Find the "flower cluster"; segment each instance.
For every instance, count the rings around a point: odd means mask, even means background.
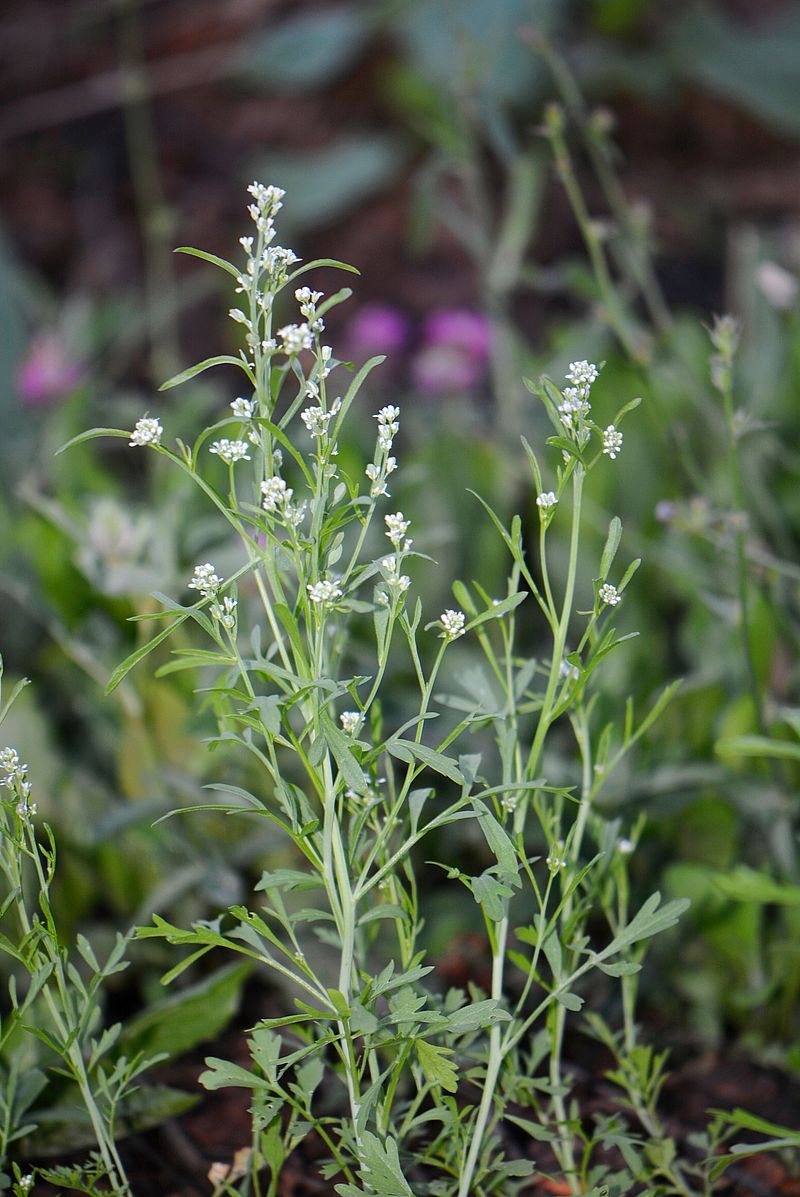
[[[399,430],[400,408],[394,405],[386,405],[374,417],[378,422],[378,437],[374,461],[366,466],[365,472],[371,484],[370,495],[373,498],[389,494],[386,485],[387,478],[397,467],[396,458],[391,454],[394,438]]]
[[[18,816],[23,819],[31,817],[37,813],[37,805],[30,802],[31,786],[27,776],[28,770],[27,764],[22,763],[16,750],[7,746],[0,753],[0,787],[9,789],[16,801],[16,811]]]
[[[346,734],[351,735],[355,735],[359,728],[361,721],[361,714],[357,711],[345,711],[340,716],[340,722],[342,727]]]
[[[410,521],[405,519],[402,512],[398,512],[393,514],[387,514],[384,518],[387,526],[387,530],[385,534],[392,544],[398,550],[407,551],[411,548],[412,540],[403,538],[410,525]]]
[[[439,622],[442,629],[442,635],[445,640],[449,642],[456,639],[464,634],[466,618],[463,612],[451,609],[447,609],[441,614]]]
[[[262,498],[262,508],[269,513],[275,512],[290,502],[294,492],[281,477],[275,475],[263,480],[260,487]]]
[[[132,433],[129,445],[139,447],[150,445],[160,445],[163,429],[159,419],[145,416],[138,420]]]
[[[591,410],[589,399],[592,385],[598,376],[598,368],[584,359],[571,363],[565,378],[571,385],[563,389],[563,399],[558,408],[561,420],[567,430],[572,433],[583,443],[588,437],[586,422]]]
[[[278,335],[283,342],[282,349],[287,355],[295,355],[304,350],[309,350],[313,348],[313,334],[307,323],[289,324],[278,330]]]
[[[604,430],[602,438],[603,446],[602,452],[614,461],[621,450],[623,442],[623,435],[612,423]]]
[[[337,398],[327,412],[320,404],[305,409],[301,414],[301,418],[312,437],[321,438],[327,434],[329,422],[341,411],[341,399]],[[306,389],[306,394],[314,394],[315,384],[309,383]]]
[[[213,602],[209,609],[212,617],[220,623],[226,630],[231,631],[235,628],[237,601],[229,596],[224,596],[221,603]]]
[[[240,397],[233,400],[230,405],[232,411],[235,416],[243,420],[248,420],[252,418],[254,414],[256,406],[255,400],[250,400]]]
[[[325,325],[323,319],[317,315],[317,304],[324,294],[306,286],[297,289],[294,296],[300,305],[301,313],[305,318],[312,333],[319,335],[324,331]]]
[[[248,451],[249,445],[245,440],[224,438],[213,443],[208,451],[218,456],[230,466],[241,460],[251,461]]]
[[[621,601],[621,595],[615,586],[609,583],[604,583],[599,589],[598,595],[602,603],[614,607]]]
[[[400,572],[400,562],[397,556],[391,555],[381,560],[380,566],[385,584],[388,588],[388,592],[384,591],[379,591],[376,596],[377,600],[388,607],[390,603],[390,595],[396,599],[405,594],[410,585],[410,577]]]
[[[307,590],[310,600],[317,605],[324,607],[332,606],[343,594],[342,590],[338,583],[332,580],[325,579],[307,585]]]
[[[194,568],[192,578],[188,584],[188,588],[198,590],[204,599],[214,598],[225,580],[216,573],[213,564],[207,562]]]

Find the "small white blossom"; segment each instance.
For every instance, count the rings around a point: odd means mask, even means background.
[[[567,380],[575,387],[580,398],[587,398],[592,385],[599,375],[596,365],[585,360],[571,362],[566,376]]]
[[[248,444],[245,440],[224,438],[214,442],[210,448],[209,452],[218,456],[229,465],[242,460],[251,460],[248,451]]]
[[[558,501],[554,492],[550,491],[551,492],[543,492],[537,497],[536,502],[541,511],[545,512],[555,507]]]
[[[336,582],[329,580],[320,580],[320,581],[306,585],[309,597],[313,603],[325,606],[333,604],[337,599],[341,597],[343,592]]]
[[[10,747],[6,747],[0,753],[0,767],[7,776],[12,778],[24,774],[27,768],[25,765],[20,765],[20,759],[16,750]],[[10,784],[6,781],[0,780],[0,785],[5,784]]]
[[[623,434],[612,424],[607,427],[602,434],[603,446],[602,452],[614,461],[621,450],[623,442]]]
[[[599,597],[602,603],[612,606],[616,606],[621,600],[621,596],[616,587],[608,583],[604,583],[599,590]]]
[[[243,420],[252,418],[256,405],[254,400],[250,400],[240,397],[232,401],[230,405],[232,411],[235,416]]]
[[[163,429],[159,419],[145,416],[138,420],[132,433],[129,445],[139,447],[149,445],[160,445]]]
[[[262,266],[270,275],[273,281],[279,281],[289,267],[300,260],[298,256],[291,249],[277,245],[266,247],[262,256]]]
[[[454,640],[464,634],[466,618],[463,612],[450,609],[446,609],[440,617],[440,623],[443,629],[444,637],[448,642]]]
[[[222,604],[214,603],[209,608],[212,617],[220,622],[225,629],[231,630],[235,627],[236,615],[237,601],[228,596],[224,596],[222,600]]]
[[[326,435],[329,423],[336,413],[333,409],[326,411],[320,406],[306,408],[301,414],[301,418],[312,437],[319,438]]]
[[[300,324],[290,324],[278,330],[278,336],[282,339],[284,352],[290,355],[296,354],[303,350],[311,349],[313,345],[313,338],[312,333],[307,323]]]
[[[617,840],[617,848],[621,855],[626,856],[631,855],[635,848],[634,842],[627,838],[623,837]]]
[[[519,799],[519,795],[512,792],[507,792],[501,797],[500,804],[503,810],[509,814],[514,813],[517,807]]]
[[[340,722],[345,733],[349,735],[355,735],[358,730],[361,720],[361,714],[357,711],[345,711],[340,716]]]
[[[567,861],[557,853],[559,852],[552,848],[545,862],[552,873],[556,873],[567,866]],[[562,849],[559,844],[559,851]]]
[[[20,1188],[26,1192],[32,1188],[34,1181],[34,1177],[32,1172],[21,1177],[18,1183]]]
[[[265,511],[272,512],[289,503],[293,495],[293,489],[287,487],[286,482],[278,476],[273,476],[261,482],[262,505]]]
[[[385,534],[395,548],[399,548],[407,530],[410,525],[410,521],[405,519],[402,512],[398,512],[394,514],[387,514],[384,518],[387,526],[387,530]]]
[[[208,562],[195,567],[192,577],[187,587],[199,591],[204,599],[214,598],[225,579],[216,574],[213,564]]]
[[[241,309],[235,308],[229,310],[229,316],[234,322],[242,324],[251,329],[252,329],[252,322]]]
[[[285,195],[285,190],[273,185],[265,185],[255,181],[247,187],[248,193],[255,199],[260,211],[274,217],[283,206],[281,201]]]

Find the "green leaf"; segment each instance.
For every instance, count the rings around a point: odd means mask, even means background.
[[[448,1028],[451,1033],[456,1034],[468,1033],[483,1029],[500,1022],[508,1021],[510,1016],[498,1007],[497,999],[485,999],[461,1007],[448,1015]]]
[[[714,876],[714,884],[726,897],[739,901],[790,906],[800,906],[800,886],[785,884],[764,873],[740,864],[730,873],[720,873]]]
[[[219,365],[235,365],[245,373],[253,386],[255,386],[255,382],[250,371],[243,361],[239,358],[228,355],[222,355],[206,359],[186,369],[165,382],[159,387],[159,391],[165,391],[181,384],[191,379],[210,368]]]
[[[173,252],[189,255],[213,264],[226,272],[234,278],[238,280],[241,272],[237,267],[228,261],[206,251],[190,247],[182,246],[184,247],[177,247]]]
[[[416,1042],[417,1057],[426,1080],[434,1086],[440,1086],[449,1092],[456,1093],[458,1086],[458,1068],[450,1058],[453,1050],[431,1044],[421,1039]]]
[[[601,560],[599,581],[605,581],[617,552],[621,540],[622,528],[621,520],[615,516],[611,520],[607,537]]]
[[[464,778],[455,760],[437,751],[412,741],[400,738],[387,741],[386,749],[393,757],[407,763],[411,763],[416,760],[460,785],[464,785]]]
[[[127,439],[129,440],[132,432],[118,429],[101,427],[96,427],[79,434],[72,438],[58,449],[55,455],[59,455],[75,445],[94,439],[104,437],[111,437]]]
[[[513,842],[497,820],[483,802],[475,800],[473,806],[476,812],[481,829],[503,875],[503,880],[507,880],[516,885],[520,866],[516,847]]]
[[[125,659],[113,672],[105,688],[105,693],[110,694],[118,687],[128,673],[133,668],[161,643],[169,637],[179,625],[189,617],[189,613],[181,615],[147,643],[136,650]]]
[[[514,894],[511,886],[500,880],[488,870],[482,874],[471,879],[470,885],[475,901],[482,906],[491,921],[499,922],[505,917],[507,900]]]
[[[233,1063],[217,1057],[208,1057],[205,1061],[207,1068],[199,1077],[199,1082],[205,1089],[214,1090],[229,1087],[239,1087],[251,1089],[269,1091],[270,1087],[266,1081],[251,1071]]]
[[[212,1038],[227,1026],[238,1010],[242,987],[251,970],[249,965],[237,963],[224,967],[191,986],[152,1004],[125,1024],[119,1042],[119,1049],[130,1057],[140,1053],[155,1055],[166,1052],[170,1057],[178,1056],[200,1043]]]
[[[677,924],[680,917],[690,905],[689,899],[679,899],[671,901],[659,909],[662,896],[658,893],[653,893],[646,901],[630,922],[617,935],[613,940],[598,956],[598,961],[614,955],[624,948],[642,940],[653,936]]]
[[[753,735],[743,735],[732,737],[727,737],[717,741],[715,745],[715,751],[721,755],[764,758],[769,757],[796,761],[800,761],[800,743],[780,741],[767,736]]]
[[[369,788],[369,783],[361,767],[353,754],[353,745],[349,737],[340,729],[336,727],[328,716],[324,714],[319,718],[324,738],[330,749],[345,785],[359,794],[364,794]]]
[[[326,87],[345,72],[360,56],[373,32],[373,26],[363,6],[358,4],[342,4],[330,9],[316,7],[310,11],[291,16],[280,23],[267,22],[262,32],[245,39],[234,63],[235,68],[259,84],[265,84],[269,89],[299,94]]]
[[[469,631],[491,620],[502,618],[506,614],[515,609],[528,598],[528,594],[524,592],[519,592],[509,597],[496,603],[490,608],[480,614],[466,625],[465,631]]]

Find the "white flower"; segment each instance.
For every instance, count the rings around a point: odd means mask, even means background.
[[[296,289],[295,297],[299,303],[302,315],[308,320],[312,332],[318,334],[324,331],[324,321],[316,314],[316,305],[323,296],[322,292],[312,290],[307,286]]]
[[[241,309],[235,308],[229,310],[229,316],[233,321],[244,325],[247,327],[252,329],[252,322]]]
[[[537,497],[536,502],[541,511],[545,512],[555,507],[558,501],[554,492],[550,491],[551,492],[543,492]]]
[[[209,608],[212,617],[220,622],[225,629],[231,630],[235,627],[236,615],[237,601],[226,595],[222,600],[222,604],[214,603]]]
[[[283,351],[290,355],[296,354],[303,350],[311,349],[313,345],[313,335],[307,323],[300,324],[290,324],[278,330],[278,336],[283,340]]]
[[[32,1188],[34,1181],[34,1177],[32,1173],[30,1173],[20,1178],[19,1182],[19,1187],[27,1191]]]
[[[210,448],[209,452],[218,456],[229,465],[242,460],[251,460],[248,451],[248,443],[243,440],[231,440],[224,438],[214,442]]]
[[[584,359],[570,363],[569,370],[566,376],[567,380],[577,389],[578,397],[587,398],[592,385],[598,376],[598,368]]]
[[[602,603],[612,606],[616,606],[621,600],[621,596],[616,587],[608,583],[604,583],[599,590],[599,597]]]
[[[255,181],[247,187],[248,193],[255,199],[260,211],[264,212],[271,216],[275,216],[282,207],[282,200],[285,195],[285,190],[273,185],[265,185]]]
[[[329,580],[322,580],[307,585],[307,591],[312,602],[324,606],[328,606],[334,603],[337,599],[341,597],[343,592],[336,582]]]
[[[10,777],[16,776],[19,773],[24,773],[26,766],[20,766],[20,761],[19,756],[16,750],[10,747],[6,747],[0,753],[0,768]],[[1,780],[0,784],[4,784]]]
[[[336,413],[334,409],[326,411],[320,406],[310,407],[301,412],[301,418],[312,437],[319,438],[326,435],[329,423]]]
[[[625,837],[618,839],[616,846],[621,855],[626,856],[630,855],[634,852],[635,844],[629,839]]]
[[[387,526],[387,530],[385,534],[395,548],[399,548],[407,530],[410,525],[410,521],[405,519],[402,512],[398,512],[394,514],[387,514],[384,518]]]
[[[298,256],[290,249],[275,244],[266,248],[262,256],[262,265],[275,281],[279,280],[285,272],[287,268],[300,260]]]
[[[361,720],[361,714],[357,711],[345,711],[340,716],[340,722],[345,733],[349,735],[355,735],[358,730]]]
[[[449,642],[459,637],[464,634],[465,628],[466,617],[463,612],[450,609],[446,609],[440,617],[440,622],[444,634],[443,638]]]
[[[192,578],[188,584],[188,588],[198,590],[204,599],[215,597],[224,579],[216,574],[213,564],[208,562],[195,567]]]
[[[556,873],[567,866],[567,861],[559,855],[555,849],[552,848],[546,860],[546,864],[552,873]]]
[[[251,419],[254,413],[256,404],[254,400],[248,400],[240,397],[232,401],[230,405],[234,415],[241,419]]]
[[[129,445],[139,447],[151,444],[156,445],[160,444],[163,429],[158,418],[152,418],[145,416],[138,420],[132,433]]]
[[[287,487],[286,482],[278,476],[273,476],[261,482],[262,505],[265,511],[272,512],[289,503],[293,495],[293,490]]]
[[[623,442],[623,434],[612,424],[607,427],[602,434],[603,446],[602,452],[614,461],[621,450]]]

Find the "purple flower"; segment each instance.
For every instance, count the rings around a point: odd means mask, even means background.
[[[488,319],[479,313],[464,309],[450,309],[435,313],[428,318],[423,329],[423,345],[412,364],[412,377],[417,389],[426,394],[444,394],[474,389],[484,377],[491,347],[492,335]]]
[[[492,332],[488,319],[480,313],[465,309],[449,309],[432,314],[425,323],[423,334],[424,343],[428,346],[445,346],[463,351],[476,363],[484,364],[488,361],[492,342]]]
[[[18,372],[17,381],[20,396],[25,406],[42,406],[50,404],[72,391],[80,380],[82,372],[81,364],[72,358],[60,337],[52,332],[38,334],[31,342],[27,355]]]
[[[346,339],[349,353],[355,358],[367,357],[374,354],[385,354],[390,355],[400,352],[406,344],[409,336],[409,323],[407,318],[400,310],[388,305],[375,303],[363,306],[354,316],[347,326]]]

